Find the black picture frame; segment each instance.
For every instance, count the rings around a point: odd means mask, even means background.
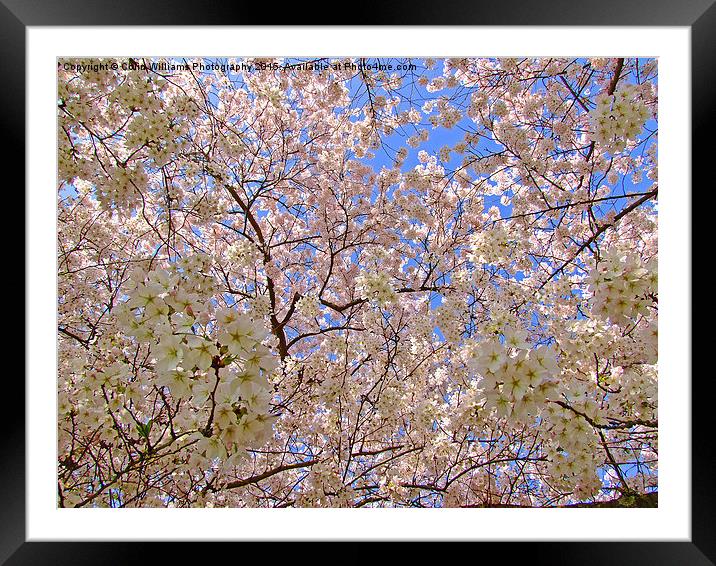
[[[603,0],[598,3],[575,3],[567,0],[486,2],[465,0],[434,2],[421,1],[363,4],[347,22],[335,8],[312,5],[310,9],[275,10],[266,15],[266,4],[228,4],[181,0],[63,0],[0,0],[0,52],[3,64],[3,83],[0,93],[4,138],[9,142],[3,150],[4,163],[23,164],[25,151],[26,27],[31,26],[144,25],[315,25],[322,16],[327,24],[440,25],[683,26],[691,29],[692,166],[694,187],[702,176],[708,188],[714,181],[705,177],[707,164],[713,160],[714,143],[706,136],[714,126],[713,100],[716,87],[716,0],[685,0],[679,3],[666,0]],[[711,480],[716,478],[711,413],[712,372],[703,372],[677,377],[686,383],[692,378],[692,533],[691,542],[518,542],[496,543],[503,557],[523,557],[534,564],[689,565],[716,564],[716,502]],[[158,557],[165,563],[183,563],[190,557],[186,545],[128,542],[25,542],[25,401],[25,387],[21,378],[5,376],[7,400],[21,409],[19,415],[4,419],[0,472],[0,562],[9,565],[61,565],[146,563]],[[19,174],[16,186],[25,186],[23,168],[17,167]],[[25,200],[25,215],[32,212]],[[511,550],[503,545],[522,545]],[[683,193],[693,195],[690,186]]]

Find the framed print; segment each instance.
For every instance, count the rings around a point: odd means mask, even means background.
[[[468,541],[512,545],[540,563],[714,563],[710,446],[705,406],[711,385],[691,376],[691,180],[712,145],[695,135],[707,131],[714,72],[710,39],[716,12],[709,2],[691,3],[673,14],[660,2],[647,12],[634,2],[588,14],[553,3],[501,5],[488,14],[464,6],[389,8],[378,25],[325,26],[229,24],[216,6],[176,4],[169,13],[154,5],[90,12],[80,1],[69,7],[5,2],[2,41],[10,80],[3,91],[6,108],[25,107],[25,126],[18,112],[6,112],[7,129],[26,142],[27,325],[25,389],[10,380],[11,398],[24,399],[25,418],[9,419],[7,429],[2,558],[9,564],[123,562],[123,556],[160,550],[163,560],[182,559],[177,541]]]

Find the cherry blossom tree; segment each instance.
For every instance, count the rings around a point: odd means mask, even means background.
[[[351,59],[71,59],[58,61],[58,506],[223,507],[458,507],[652,504],[657,486],[657,66],[655,60],[633,59]]]

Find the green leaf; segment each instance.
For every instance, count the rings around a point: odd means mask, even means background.
[[[153,422],[151,418],[146,424],[136,423],[136,427],[140,435],[149,440],[149,435]]]

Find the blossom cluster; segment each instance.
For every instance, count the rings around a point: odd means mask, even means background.
[[[657,260],[653,258],[644,262],[641,256],[611,248],[594,267],[588,278],[589,289],[592,293],[593,310],[616,324],[624,325],[633,323],[637,316],[645,313],[656,297],[658,281]]]
[[[391,284],[391,279],[388,273],[382,271],[377,272],[369,272],[359,275],[356,279],[356,287],[363,299],[375,300],[379,306],[385,306],[396,300],[397,294]]]
[[[116,167],[109,170],[107,175],[99,175],[96,181],[97,192],[100,203],[107,209],[115,208],[117,209],[126,210],[137,204],[141,199],[141,192],[147,185],[147,176],[144,171],[129,167]]]
[[[509,234],[503,227],[498,226],[490,230],[480,231],[475,233],[470,236],[470,245],[467,254],[467,258],[472,262],[479,265],[484,264],[498,264],[504,262],[509,258],[511,249],[510,245]]]
[[[258,260],[259,261],[261,257],[259,250],[253,245],[247,241],[241,241],[234,243],[227,248],[226,256],[234,270],[240,270],[244,268],[253,268]]]
[[[536,417],[547,399],[553,396],[556,388],[559,369],[554,351],[546,346],[540,346],[534,349],[527,339],[527,332],[513,327],[508,327],[503,330],[502,340],[494,339],[481,343],[472,345],[468,352],[467,365],[481,377],[479,385],[485,395],[485,409],[494,410],[498,417],[508,417],[521,421],[531,417]]]
[[[166,388],[174,402],[187,402],[194,410],[184,424],[189,430],[196,429],[200,448],[207,459],[224,458],[247,447],[260,446],[271,434],[275,417],[270,413],[271,389],[267,376],[278,364],[270,349],[262,343],[269,333],[263,324],[232,308],[217,308],[203,298],[212,291],[214,284],[207,272],[208,258],[201,256],[192,256],[165,269],[134,272],[127,300],[118,310],[117,316],[126,333],[149,345],[151,361],[156,373],[155,384]],[[201,420],[208,415],[208,420],[202,425]]]
[[[596,436],[591,428],[585,421],[566,410],[562,410],[553,415],[550,421],[556,423],[551,431],[553,440],[552,445],[546,452],[548,458],[551,475],[562,489],[573,491],[578,499],[588,499],[598,494],[601,487],[601,482],[596,471],[599,467],[600,462],[595,449],[596,445]]]
[[[628,140],[633,140],[640,134],[646,121],[651,113],[639,97],[637,87],[627,84],[620,88],[612,95],[604,93],[596,97],[596,108],[589,113],[594,133],[594,140],[617,152],[624,149]]]
[[[463,301],[455,295],[450,295],[452,296],[444,297],[439,307],[434,310],[435,325],[439,328],[445,339],[450,343],[459,343],[465,330],[466,309]]]
[[[296,308],[300,313],[308,318],[314,318],[320,315],[321,306],[317,296],[314,294],[308,294],[301,297],[296,303]]]

